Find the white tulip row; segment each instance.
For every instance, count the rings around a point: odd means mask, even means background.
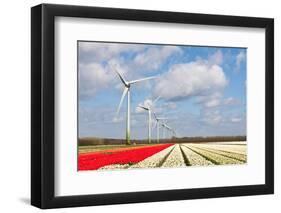
[[[211,144],[226,145],[230,145],[228,144],[237,145],[245,145],[248,143],[245,141],[229,141],[225,142],[211,142],[207,144]]]
[[[232,158],[245,162],[247,161],[247,156],[243,154],[236,153],[223,150],[208,148],[202,148],[208,151],[214,152],[221,155]]]
[[[196,144],[195,146],[207,148],[219,150],[224,151],[234,152],[235,153],[242,154],[246,155],[247,151],[247,146],[241,145],[223,145],[207,144]]]
[[[122,169],[126,169],[131,165],[127,164],[110,164],[112,165],[108,165],[100,168],[97,170],[115,170]]]
[[[200,155],[195,153],[195,152],[192,151],[188,148],[186,146],[182,145],[181,147],[188,160],[190,165],[193,166],[203,166],[212,165],[214,164],[210,161],[209,161]]]
[[[187,146],[192,149],[192,150],[205,157],[209,160],[218,164],[241,164],[244,162],[235,159],[226,157],[220,154],[216,153],[212,151],[208,151],[204,149],[201,149],[192,145]]]
[[[173,145],[145,159],[136,164],[131,166],[130,168],[150,168],[159,167],[159,166],[163,161],[167,155],[172,151],[175,146],[176,145]]]
[[[179,167],[186,166],[185,162],[180,149],[180,146],[177,144],[173,150],[162,165],[161,167]]]

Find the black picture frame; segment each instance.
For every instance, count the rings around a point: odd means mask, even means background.
[[[108,8],[96,7],[74,6],[46,4],[42,4],[31,8],[31,204],[42,209],[54,208],[130,203],[150,202],[204,198],[210,198],[266,194],[270,194],[274,193],[274,20],[270,18],[263,18],[217,15],[172,12]],[[266,133],[265,138],[265,184],[260,185],[230,186],[209,188],[187,189],[122,193],[103,194],[62,196],[58,197],[54,196],[55,182],[54,158],[55,140],[55,85],[54,52],[55,48],[54,39],[54,21],[57,16],[69,17],[92,18],[154,22],[191,24],[259,28],[265,29],[266,38],[265,57],[265,72],[266,108],[265,129]]]

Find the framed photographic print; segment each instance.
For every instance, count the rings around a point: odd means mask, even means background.
[[[161,201],[266,194],[272,194],[274,190],[274,25],[273,19],[248,17],[107,8],[43,4],[31,8],[31,83],[32,106],[31,175],[31,204],[40,208],[51,208],[98,205]]]

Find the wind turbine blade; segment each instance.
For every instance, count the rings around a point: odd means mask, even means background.
[[[118,71],[115,67],[111,65],[112,68],[116,73],[119,77],[120,79],[123,83],[123,84],[127,86],[128,84],[124,77],[122,76],[120,72],[118,72]]]
[[[151,76],[153,77],[149,77],[135,80],[129,82],[129,84],[132,84],[143,81],[156,78],[158,76]]]
[[[123,91],[122,97],[121,97],[119,105],[117,111],[116,115],[118,115],[123,101],[126,94],[127,94],[128,90],[128,89],[126,86]]]
[[[154,104],[159,100],[161,96],[158,96],[152,103]]]
[[[166,129],[171,130],[171,129],[167,124],[163,124],[163,125]]]
[[[155,129],[157,125],[157,121],[154,121],[153,129]]]
[[[138,106],[138,107],[144,109],[145,110],[149,110],[149,109],[143,106],[139,105]]]
[[[158,119],[155,113],[152,111],[153,114],[155,119],[158,120]]]

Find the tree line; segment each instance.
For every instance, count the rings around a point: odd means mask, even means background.
[[[199,137],[184,137],[180,138],[174,137],[167,139],[160,139],[159,143],[194,143],[213,142],[221,142],[242,141],[246,141],[246,136],[213,136],[203,137],[197,136]],[[126,144],[126,140],[124,139],[118,139],[102,138],[88,137],[84,137],[82,138],[78,138],[78,144],[79,146],[100,145],[112,145],[117,144],[115,145],[122,144]],[[133,144],[146,144],[149,142],[146,140],[131,140],[132,145]],[[152,139],[152,143],[157,143],[157,141]]]

